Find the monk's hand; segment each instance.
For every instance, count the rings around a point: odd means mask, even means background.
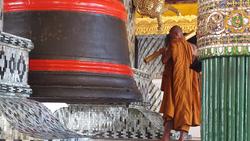
[[[163,56],[162,61],[163,64],[167,64],[168,60],[166,56]]]
[[[193,52],[193,56],[197,57],[198,55],[198,50],[196,48]]]
[[[191,43],[192,47],[192,52],[193,56],[197,57],[198,55],[198,49],[196,45],[192,44]]]

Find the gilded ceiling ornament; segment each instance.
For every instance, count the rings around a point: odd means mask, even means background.
[[[136,18],[135,22],[136,24],[136,30],[135,34],[138,35],[145,35],[164,34],[168,34],[169,30],[175,25],[179,25],[183,30],[186,33],[188,33],[197,29],[197,16],[195,15],[192,15],[188,16],[163,16],[162,19],[162,30],[160,31],[157,29],[158,25],[156,21],[148,17],[144,18]]]
[[[169,10],[174,12],[178,15],[180,15],[180,12],[175,8],[170,5],[165,6],[165,0],[133,0],[133,3],[136,8],[136,11],[140,14],[144,16],[146,16],[152,18],[157,18],[158,26],[158,30],[162,30],[162,26],[163,24],[161,15],[165,12]]]

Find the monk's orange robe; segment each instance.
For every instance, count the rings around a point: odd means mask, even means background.
[[[165,63],[165,67],[163,74],[162,84],[161,88],[164,92],[163,100],[160,111],[163,115],[165,121],[173,121],[173,129],[180,131],[184,131],[188,133],[190,126],[196,126],[200,125],[201,103],[198,78],[199,74],[191,69],[190,70],[190,66],[193,60],[192,49],[192,45],[184,39],[174,39],[170,41],[169,47],[167,51],[169,51],[168,55],[172,56],[166,63],[164,60],[165,57],[163,52],[163,63]]]

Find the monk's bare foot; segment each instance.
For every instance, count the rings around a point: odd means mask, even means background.
[[[170,141],[170,134],[172,127],[172,122],[171,121],[166,123],[165,122],[164,131],[163,137],[161,141]]]
[[[186,134],[186,132],[181,131],[180,133],[180,137],[178,141],[184,141],[184,138]]]
[[[164,132],[164,134],[161,140],[162,141],[170,141],[170,135],[171,134]]]

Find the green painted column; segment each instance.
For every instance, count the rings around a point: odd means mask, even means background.
[[[198,23],[197,42],[199,49],[199,55],[203,63],[203,72],[202,109],[202,141],[250,141],[250,0],[199,0],[199,10]]]
[[[240,57],[217,57],[203,60],[203,85],[202,108],[202,115],[203,119],[202,130],[202,135],[203,141],[250,141],[250,76],[250,57],[242,56]]]

